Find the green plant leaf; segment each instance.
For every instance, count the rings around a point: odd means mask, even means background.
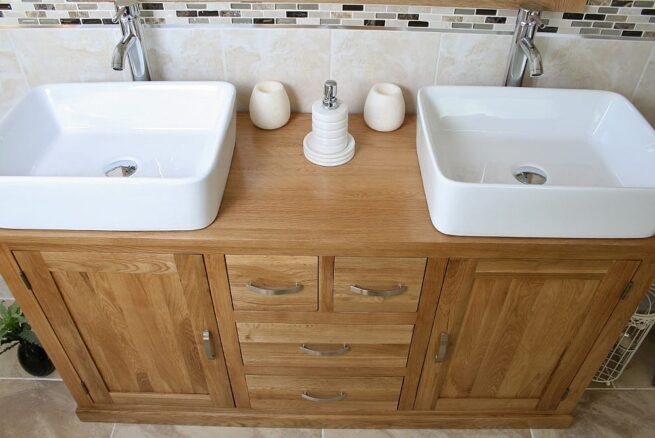
[[[20,339],[26,342],[36,345],[40,346],[40,343],[36,335],[31,329],[27,328],[28,329],[23,329],[18,335]]]

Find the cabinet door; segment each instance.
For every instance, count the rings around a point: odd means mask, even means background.
[[[504,410],[554,410],[567,392],[568,387],[638,266],[638,262],[627,261],[450,260],[439,303],[414,409],[427,410]]]
[[[14,252],[16,257],[32,286],[35,295],[95,403],[187,405],[231,407],[233,402],[202,255],[186,255],[118,253]]]

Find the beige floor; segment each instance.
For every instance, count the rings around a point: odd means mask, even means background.
[[[345,430],[238,428],[114,424],[80,422],[74,414],[75,404],[56,373],[45,379],[39,379],[28,376],[20,367],[13,351],[0,356],[0,438],[10,437],[23,438],[89,438],[93,437],[112,438],[203,438],[207,437],[236,438],[414,438],[483,437],[570,438],[591,437],[650,438],[655,436],[655,389],[651,384],[655,370],[655,332],[651,334],[629,367],[613,388],[595,384],[586,394],[575,412],[575,423],[570,429],[562,430]]]

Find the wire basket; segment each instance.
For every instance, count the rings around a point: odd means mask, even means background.
[[[655,283],[653,283],[624,330],[592,380],[599,383],[604,383],[608,386],[619,378],[650,331],[655,324]]]

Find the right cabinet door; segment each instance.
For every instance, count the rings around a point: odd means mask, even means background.
[[[527,260],[493,260],[453,259],[449,263],[441,294],[415,405],[416,410],[459,411],[499,411],[554,410],[567,393],[571,382],[611,313],[621,298],[639,263],[635,261]]]

